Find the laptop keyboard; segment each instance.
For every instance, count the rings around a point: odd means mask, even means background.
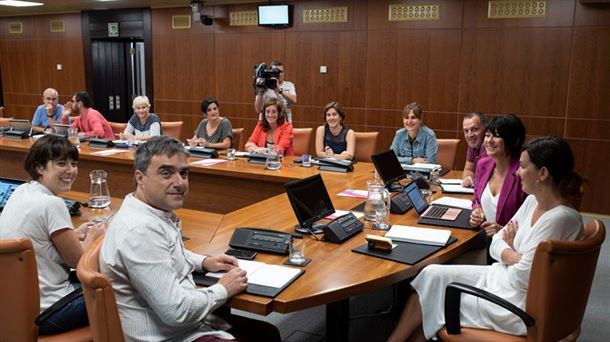
[[[441,219],[446,212],[450,208],[446,207],[434,206],[426,213],[425,217],[430,218]]]

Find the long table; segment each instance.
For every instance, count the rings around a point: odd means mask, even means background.
[[[354,172],[346,174],[319,171],[295,166],[288,160],[280,171],[266,171],[259,165],[249,165],[244,159],[204,168],[194,167],[189,180],[191,190],[186,203],[193,204],[193,197],[198,201],[226,197],[222,203],[234,201],[233,191],[247,193],[262,185],[277,187],[274,191],[266,192],[255,199],[240,202],[237,209],[221,211],[200,211],[189,208],[177,210],[183,224],[183,234],[189,238],[185,243],[186,247],[198,253],[212,255],[225,252],[234,228],[243,226],[270,228],[293,233],[293,226],[298,223],[283,189],[284,182],[305,177],[320,172],[336,209],[348,210],[361,203],[363,199],[336,196],[336,194],[348,188],[357,189],[366,189],[366,181],[372,178],[373,166],[369,163],[358,163]],[[452,235],[457,241],[415,265],[408,265],[352,252],[353,248],[365,243],[364,237],[367,233],[381,235],[382,232],[373,230],[367,225],[364,231],[341,244],[318,241],[306,235],[306,256],[313,260],[303,268],[305,273],[275,298],[262,297],[243,293],[231,298],[227,303],[230,307],[264,315],[274,312],[289,313],[325,304],[327,308],[327,341],[346,341],[348,337],[349,297],[361,294],[392,285],[415,276],[423,266],[433,263],[443,263],[468,250],[474,242],[475,233],[469,230],[451,229]],[[114,171],[123,168],[127,170],[132,162],[132,152],[110,157],[99,157],[91,154],[93,150],[82,146],[79,169],[89,162],[110,172],[111,179],[116,177]],[[9,172],[5,170],[6,160],[23,154],[28,145],[20,141],[8,141],[5,137],[0,145],[1,157],[0,177],[19,169],[7,164]],[[218,193],[200,192],[202,187],[197,183],[207,178],[211,184],[218,179],[228,178],[237,183],[250,184],[251,188],[234,188],[226,183],[216,184]],[[403,215],[391,215],[390,224],[417,225],[417,214],[411,210]],[[259,252],[256,260],[280,265],[287,257]],[[65,197],[86,200],[86,193],[70,192]],[[88,209],[83,209],[84,214],[78,221],[88,219]],[[121,200],[114,199],[112,206],[116,210]],[[457,178],[460,173],[452,172],[446,177]],[[111,189],[113,196],[120,197],[119,192]],[[89,192],[88,181],[83,191]],[[208,208],[216,208],[206,202]],[[122,183],[124,189],[127,183]],[[131,181],[131,177],[124,181]]]
[[[304,178],[317,173],[316,168],[301,168],[292,162],[293,158],[288,157],[284,160],[282,169],[274,171],[265,170],[264,165],[256,165],[248,163],[246,159],[242,158],[213,166],[191,166],[190,181],[190,192],[184,208],[196,209],[211,212],[225,214],[258,202],[284,192],[284,184],[290,181]],[[108,173],[108,185],[111,196],[121,198],[133,191],[133,164],[135,151],[131,150],[124,150],[124,152],[107,156],[95,155],[106,149],[91,148],[84,142],[79,149],[79,175],[73,186],[73,190],[81,192],[90,192],[90,180],[87,175],[93,170],[102,169]],[[23,180],[28,178],[23,166],[25,158],[34,139],[15,139],[0,137],[0,177]],[[364,172],[372,169],[372,165],[356,165],[356,171],[360,170]],[[190,162],[197,162],[201,158],[190,158]]]

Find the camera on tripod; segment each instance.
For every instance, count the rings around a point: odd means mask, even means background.
[[[267,89],[273,89],[277,88],[277,83],[280,76],[280,70],[275,68],[269,68],[266,63],[262,63],[254,65],[254,88],[255,92],[260,89],[266,90]]]

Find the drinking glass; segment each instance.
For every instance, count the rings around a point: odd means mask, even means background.
[[[80,145],[80,139],[78,133],[78,129],[76,128],[71,127],[69,128],[68,129],[68,138],[69,140],[74,146],[79,147]]]
[[[271,148],[267,153],[267,156],[265,165],[268,170],[279,170],[281,167],[281,158],[280,154],[275,148]]]
[[[306,246],[304,238],[292,238],[291,241],[289,251],[290,252],[289,259],[290,263],[297,264],[302,264],[306,261],[305,254],[305,246]]]
[[[227,160],[228,160],[232,161],[236,159],[236,150],[233,148],[229,148],[227,151]]]
[[[302,155],[302,166],[305,167],[311,167],[311,155],[307,154],[303,154],[305,155]]]

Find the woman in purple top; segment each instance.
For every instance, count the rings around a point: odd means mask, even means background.
[[[486,150],[488,157],[482,159],[477,163],[474,188],[473,209],[470,219],[471,226],[480,228],[485,231],[487,236],[492,236],[504,226],[516,212],[526,198],[521,186],[521,180],[515,173],[519,166],[519,157],[525,138],[525,128],[520,119],[513,115],[502,115],[493,119],[487,127],[483,145]]]

